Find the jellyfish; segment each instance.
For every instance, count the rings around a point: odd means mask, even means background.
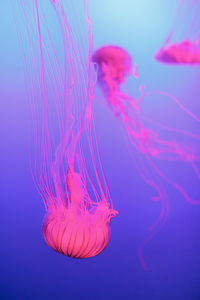
[[[180,0],[178,5],[176,11],[173,24],[171,29],[161,48],[157,51],[155,55],[155,59],[159,62],[167,64],[175,64],[179,65],[183,64],[192,65],[200,64],[200,31],[199,17],[200,1],[196,0]]]
[[[32,128],[31,135],[33,139],[34,158],[31,162],[32,173],[37,188],[44,202],[45,212],[42,229],[43,236],[47,244],[54,250],[69,257],[80,258],[86,258],[95,256],[104,250],[110,240],[110,220],[118,214],[113,207],[112,201],[103,170],[99,153],[91,104],[93,97],[93,90],[97,75],[91,59],[92,35],[87,6],[87,1],[69,2],[58,0],[46,1],[45,5],[36,0],[22,2],[18,2],[24,21],[28,45],[28,53],[22,48],[30,102],[31,100]],[[24,44],[24,39],[20,42]]]
[[[186,40],[179,43],[175,43],[171,44],[165,48],[160,49],[156,55],[155,54],[155,59],[161,62],[169,64],[192,64],[199,64],[200,62],[200,45],[196,44],[193,43],[187,40]]]
[[[133,66],[131,58],[127,51],[118,46],[108,45],[95,50],[92,57],[98,68],[98,82],[103,92],[103,95],[111,111],[119,121],[122,130],[130,153],[134,163],[134,165],[145,182],[157,192],[152,198],[152,200],[161,202],[161,207],[160,214],[150,229],[150,233],[145,240],[139,250],[139,256],[143,267],[146,268],[146,264],[142,254],[145,245],[162,227],[166,222],[168,218],[170,205],[168,193],[167,194],[168,185],[174,187],[190,204],[200,204],[200,200],[192,197],[188,192],[184,185],[180,184],[178,180],[171,178],[160,165],[160,161],[165,161],[173,165],[177,162],[185,165],[192,169],[195,176],[199,181],[200,177],[199,161],[200,163],[200,136],[185,129],[180,129],[171,127],[155,119],[149,117],[147,112],[141,109],[142,103],[150,96],[167,97],[168,101],[172,102],[176,109],[185,115],[197,124],[200,123],[200,118],[195,115],[190,111],[174,96],[165,92],[159,91],[146,91],[143,85],[140,86],[141,95],[136,100],[127,93],[122,91],[121,84],[125,82],[127,76],[133,74]]]

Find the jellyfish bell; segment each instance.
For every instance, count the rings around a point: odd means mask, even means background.
[[[200,45],[197,44],[199,43],[193,42],[188,41],[190,40],[186,40],[179,43],[173,43],[169,45],[164,48],[161,48],[155,55],[155,59],[160,62],[167,64],[200,64]]]
[[[102,221],[102,216],[97,216],[102,213],[98,206],[93,214],[86,211],[82,216],[77,217],[70,209],[62,208],[62,213],[60,216],[57,209],[56,214],[51,214],[46,217],[43,224],[43,235],[46,242],[52,249],[60,253],[70,257],[79,258],[87,258],[92,257],[97,255],[104,250],[108,243],[110,238],[110,228],[108,222],[108,220]],[[105,220],[107,216],[107,212],[105,216]],[[64,214],[64,209],[66,211]]]
[[[59,205],[48,212],[44,219],[42,231],[43,231],[43,235],[46,242],[52,249],[64,255],[76,258],[87,258],[95,256],[104,250],[108,243],[110,238],[110,220],[118,213],[115,211],[110,209],[108,205],[105,201],[101,201],[94,206],[91,205],[92,201],[90,199],[90,207],[88,208],[85,204],[84,195],[88,194],[83,185],[79,174],[71,171],[68,174],[68,187],[70,190],[70,199],[67,206],[63,205]]]
[[[104,46],[100,48],[95,51],[92,57],[93,62],[97,63],[99,67],[99,80],[102,81],[109,80],[116,81],[118,84],[124,82],[126,76],[130,74],[131,72],[132,65],[132,61],[130,56],[127,51],[126,51],[120,47],[116,46],[108,45],[110,46]]]

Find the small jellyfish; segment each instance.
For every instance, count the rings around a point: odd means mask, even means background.
[[[182,65],[180,64],[193,65],[200,64],[200,37],[199,33],[200,27],[199,17],[200,1],[198,0],[180,0],[178,6],[176,10],[173,24],[171,29],[164,43],[160,49],[156,53],[154,57],[157,61],[162,63],[169,64],[173,64]],[[179,42],[176,40],[180,40]]]
[[[96,50],[93,54],[92,58],[93,62],[98,65],[98,80],[104,92],[106,99],[111,106],[111,109],[117,113],[118,113],[118,110],[123,109],[122,101],[129,100],[136,109],[140,109],[136,101],[124,93],[122,93],[120,89],[120,85],[124,82],[126,77],[132,73],[132,60],[130,56],[127,51],[120,47],[111,45],[107,45],[109,46],[104,46]],[[118,105],[119,109],[115,109]]]
[[[26,77],[29,81],[29,87],[33,125],[33,146],[35,158],[32,162],[32,171],[36,185],[42,197],[46,210],[42,230],[45,241],[54,250],[67,256],[78,258],[87,258],[97,255],[107,246],[110,236],[110,221],[118,213],[113,209],[112,200],[108,188],[101,163],[95,131],[91,105],[93,97],[93,89],[96,79],[96,72],[90,57],[91,38],[90,27],[87,11],[87,1],[81,1],[77,4],[68,2],[64,4],[60,1],[50,1],[44,5],[35,0],[20,5],[24,18],[30,54],[24,51]],[[61,39],[63,48],[56,46]],[[70,15],[77,16],[75,23],[74,18],[70,19]],[[52,16],[48,20],[48,15]]]
[[[99,80],[104,81],[106,81],[109,86],[110,79],[109,81],[108,75],[109,73],[109,76],[113,81],[119,83],[117,84],[123,83],[126,75],[130,74],[132,66],[132,62],[131,58],[127,52],[123,49],[119,47],[115,46],[106,46],[102,47],[93,54],[93,61],[97,63],[100,66],[98,76],[99,76]]]

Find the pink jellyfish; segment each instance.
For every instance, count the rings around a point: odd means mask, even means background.
[[[187,64],[194,65],[200,63],[200,29],[199,18],[200,0],[180,0],[175,14],[175,19],[171,30],[164,43],[155,55],[155,59],[160,62],[168,64]],[[180,42],[172,41],[173,36],[177,36],[175,31],[180,31],[181,37],[179,36]],[[176,30],[176,26],[179,28]]]
[[[200,179],[200,171],[198,167],[200,160],[200,136],[188,131],[170,127],[148,117],[141,110],[141,103],[150,95],[160,95],[167,96],[180,110],[197,123],[200,123],[200,119],[182,105],[178,99],[166,93],[157,91],[148,92],[144,92],[144,86],[139,87],[143,95],[138,99],[134,99],[127,94],[122,92],[120,84],[124,82],[127,75],[132,74],[132,64],[130,55],[123,48],[110,45],[104,46],[96,50],[93,55],[93,61],[98,65],[98,81],[103,91],[106,100],[112,112],[119,120],[129,147],[131,147],[131,154],[135,164],[143,179],[157,191],[157,196],[153,196],[153,200],[160,201],[161,205],[161,212],[155,223],[151,228],[151,232],[146,239],[140,248],[139,253],[142,265],[146,269],[146,265],[142,254],[142,250],[147,241],[152,238],[166,221],[169,213],[169,201],[165,186],[167,184],[172,186],[189,202],[193,204],[200,204],[200,200],[192,198],[181,184],[170,178],[159,166],[159,160],[170,161],[170,164],[176,161],[184,163],[192,168],[197,178]]]
[[[90,24],[87,9],[87,1],[80,1],[73,3],[59,0],[47,1],[45,5],[36,0],[19,2],[24,19],[29,47],[27,52],[23,50],[25,65],[26,76],[29,82],[28,87],[30,92],[35,158],[32,164],[32,171],[36,185],[44,202],[46,211],[42,230],[45,241],[54,250],[67,256],[79,258],[88,258],[98,254],[108,245],[110,234],[110,221],[118,213],[113,208],[112,202],[100,160],[91,106],[93,95],[93,89],[96,79],[96,72],[90,59],[91,55],[92,38]]]

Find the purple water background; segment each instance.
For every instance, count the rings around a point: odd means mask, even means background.
[[[113,199],[114,206],[120,213],[112,222],[110,244],[99,256],[85,260],[74,260],[55,253],[45,243],[42,236],[41,225],[44,214],[44,207],[34,185],[30,172],[28,150],[28,102],[23,73],[23,69],[12,11],[8,1],[1,1],[0,6],[1,17],[0,36],[1,43],[0,54],[0,159],[1,173],[0,178],[1,198],[0,221],[1,250],[0,299],[49,299],[96,299],[172,299],[181,300],[192,299],[196,300],[200,298],[200,207],[191,205],[184,201],[176,191],[168,187],[171,206],[167,223],[145,248],[144,256],[148,266],[147,273],[142,269],[137,255],[138,247],[148,232],[148,228],[156,219],[160,210],[159,204],[150,201],[151,193],[139,176],[129,155],[118,123],[103,104],[98,87],[95,92],[97,100],[95,114],[99,144],[104,169]],[[132,95],[137,96],[139,83],[144,84],[149,89],[158,89],[167,91],[175,95],[192,111],[200,117],[200,82],[200,67],[168,67],[153,60],[154,53],[162,43],[169,30],[176,1],[142,0],[117,0],[92,0],[89,8],[94,30],[94,48],[107,44],[115,44],[126,48],[137,63],[140,76],[138,80],[128,79],[127,86]],[[165,98],[152,98],[143,106],[153,114],[157,114],[171,123],[173,118],[176,124],[187,124],[187,119],[179,119]],[[187,168],[179,166],[179,173],[187,189],[197,197],[200,193],[199,182],[187,173]],[[198,132],[198,127],[192,124],[190,128],[191,132]]]

